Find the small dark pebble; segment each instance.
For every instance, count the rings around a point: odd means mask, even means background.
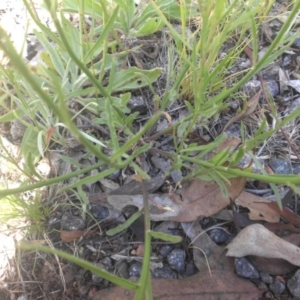
[[[84,220],[81,217],[75,216],[71,213],[69,212],[65,212],[61,220],[61,226],[63,230],[69,230],[67,231],[77,230],[81,230],[85,229],[86,225]]]
[[[261,272],[260,275],[260,277],[262,281],[263,282],[267,284],[269,284],[273,283],[273,277],[270,275],[266,273]]]
[[[185,260],[186,254],[185,256],[185,251],[181,249],[173,249],[169,254],[167,258],[169,264],[171,268],[175,270],[179,273],[183,273],[185,270]]]
[[[289,67],[291,65],[292,61],[292,59],[290,55],[285,55],[282,62],[282,66],[285,67]]]
[[[109,215],[109,210],[105,207],[97,205],[92,208],[92,212],[94,217],[99,220],[103,220],[107,218]]]
[[[300,268],[292,277],[292,278],[287,281],[287,286],[291,294],[295,297],[300,298]]]
[[[173,247],[170,245],[166,245],[162,246],[159,252],[160,254],[163,258],[167,257],[168,254],[172,251]]]
[[[128,263],[125,261],[120,261],[122,260],[118,261],[117,261],[115,265],[117,271],[117,275],[123,278],[128,279],[129,277]]]
[[[300,175],[300,164],[297,164],[293,165],[293,174],[298,175]]]
[[[195,274],[195,266],[193,262],[189,262],[186,266],[186,272],[185,272],[187,276],[191,276]]]
[[[183,178],[182,173],[180,170],[174,170],[172,171],[171,171],[170,175],[174,183],[177,183],[178,182]]]
[[[138,262],[136,262],[132,264],[129,269],[129,276],[132,277],[140,277],[141,272],[142,268],[142,263]]]
[[[224,229],[220,228],[214,228],[208,232],[208,234],[214,243],[215,242],[217,244],[221,244],[227,241],[229,235]]]
[[[128,103],[127,106],[131,111],[132,112],[138,112],[142,114],[146,112],[148,109],[146,104],[142,96],[137,96],[135,97],[131,97],[131,98]]]
[[[112,262],[110,258],[109,257],[105,257],[105,258],[98,262],[93,265],[102,270],[109,271],[112,266]],[[99,283],[103,281],[103,279],[102,277],[97,275],[93,273],[92,276],[92,281],[95,283]]]
[[[152,271],[152,277],[154,278],[158,278],[173,279],[177,278],[177,275],[175,271],[171,269],[168,265],[163,265],[163,267],[161,268],[157,268]]]
[[[296,62],[297,66],[300,66],[300,58],[299,54],[296,58]]]
[[[119,178],[121,174],[121,169],[119,169],[117,170],[111,174],[107,176],[107,178],[114,181],[118,179],[119,179]],[[109,169],[109,167],[110,166],[106,165],[100,168],[100,169],[102,172]]]
[[[259,274],[255,267],[245,258],[244,257],[242,258],[236,258],[234,262],[235,266],[236,273],[240,276],[247,278],[259,278]]]
[[[244,89],[245,93],[250,97],[254,96],[260,89],[261,88],[261,84],[259,80],[251,80],[249,81],[245,84]]]
[[[290,161],[283,159],[271,158],[269,162],[270,167],[272,168],[275,174],[292,174],[292,169]]]
[[[171,235],[180,236],[181,231],[179,230],[181,229],[175,228],[168,228],[168,230],[169,230]]]
[[[280,281],[276,280],[273,284],[272,282],[269,287],[273,294],[278,297],[279,296],[280,296],[285,289],[285,284]]]
[[[279,94],[279,87],[277,82],[273,80],[269,80],[271,81],[267,81],[268,87],[269,87],[269,91],[272,97],[273,97]]]
[[[117,170],[111,174],[109,176],[108,174],[108,179],[115,180],[116,180],[120,177],[121,173],[121,169],[120,169],[118,170]]]
[[[296,38],[293,44],[293,46],[298,47],[296,48],[300,49],[300,37]]]

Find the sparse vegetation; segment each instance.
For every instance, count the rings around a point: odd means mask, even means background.
[[[234,176],[270,183],[280,205],[280,199],[276,185],[284,184],[299,193],[300,176],[288,175],[270,175],[261,167],[261,174],[254,173],[250,166],[255,157],[254,152],[265,141],[275,136],[281,129],[295,121],[299,114],[299,108],[283,118],[276,113],[274,99],[269,95],[266,87],[262,87],[261,95],[268,98],[272,122],[261,112],[252,124],[250,131],[242,119],[255,111],[257,103],[251,111],[246,102],[255,95],[245,94],[243,87],[252,78],[266,68],[288,49],[299,34],[293,29],[300,7],[300,1],[291,1],[286,21],[268,47],[263,55],[259,57],[259,30],[269,19],[269,13],[274,1],[228,1],[208,0],[202,1],[180,0],[143,1],[137,6],[133,0],[108,1],[80,0],[42,1],[48,11],[57,31],[52,31],[40,21],[30,1],[24,0],[27,10],[37,26],[34,34],[43,47],[38,64],[34,66],[26,63],[15,49],[6,32],[0,28],[0,47],[10,61],[9,65],[0,67],[1,92],[0,101],[1,111],[0,122],[13,124],[23,128],[18,155],[13,156],[2,143],[1,160],[7,161],[21,174],[22,182],[19,186],[9,187],[0,189],[1,205],[9,205],[11,209],[6,209],[5,221],[19,215],[31,220],[31,229],[43,230],[41,225],[52,209],[40,203],[42,193],[51,187],[54,196],[58,197],[76,190],[80,194],[83,213],[86,214],[87,197],[83,188],[120,170],[128,169],[144,187],[145,247],[143,270],[138,283],[133,283],[97,268],[92,264],[62,251],[41,246],[23,245],[23,249],[35,249],[59,255],[122,287],[136,291],[135,299],[151,299],[151,285],[149,269],[149,260],[151,249],[151,239],[155,237],[176,244],[181,238],[151,232],[147,192],[143,181],[151,179],[140,163],[140,155],[149,152],[157,139],[163,136],[171,136],[175,152],[160,151],[173,161],[172,170],[189,170],[180,183],[192,178],[218,182],[224,197],[228,196],[226,186]],[[228,120],[222,118],[232,99],[240,103],[241,141],[235,149],[222,148],[222,144],[227,137],[222,131]],[[137,95],[147,96],[149,113],[142,119],[139,112],[129,108],[130,99]],[[93,163],[84,165],[74,158],[67,155],[69,150],[80,144],[86,150],[84,158],[96,157]],[[236,71],[237,60],[248,47],[251,65]],[[242,168],[237,165],[246,153],[252,157],[250,165]],[[36,191],[32,201],[23,201],[22,195],[29,191]],[[49,170],[44,173],[37,167],[42,160],[48,162]],[[190,136],[194,135],[211,137],[195,143]],[[156,63],[149,63],[151,57],[157,50],[160,57]],[[164,118],[168,124],[158,131],[155,126]],[[69,166],[66,171],[59,170],[62,161]],[[179,103],[183,113],[173,114],[173,108],[179,110]],[[56,163],[54,153],[60,153],[60,162]],[[67,16],[68,12],[74,16],[72,22]],[[218,123],[218,129],[211,129]],[[131,219],[123,227],[129,226]]]

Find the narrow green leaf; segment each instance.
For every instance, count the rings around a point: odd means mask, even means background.
[[[96,42],[93,46],[88,52],[85,56],[83,60],[86,63],[90,62],[96,52],[98,56],[102,50],[105,39],[107,39],[109,33],[112,29],[116,19],[118,15],[119,7],[117,6],[114,10],[108,22],[106,23],[104,28]]]
[[[182,239],[180,236],[176,236],[163,233],[154,231],[150,231],[150,235],[154,238],[158,239],[172,243],[179,243],[183,240]]]
[[[108,236],[112,236],[125,230],[135,221],[141,216],[143,215],[143,210],[140,210],[134,214],[127,220],[121,225],[107,231],[106,233]]]
[[[27,154],[27,153],[31,152],[31,158],[34,164],[38,162],[40,158],[41,157],[38,149],[36,145],[38,136],[37,129],[32,125],[30,125],[26,130],[23,137],[20,149],[20,151],[26,158]]]
[[[164,24],[160,19],[156,18],[150,18],[146,20],[146,21],[142,26],[142,27],[137,30],[133,29],[131,31],[131,35],[136,37],[140,37],[145,36],[152,34],[161,29],[164,25]]]

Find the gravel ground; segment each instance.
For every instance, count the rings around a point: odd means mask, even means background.
[[[69,203],[52,210],[49,218],[45,223],[47,237],[50,243],[56,247],[78,255],[99,267],[122,277],[136,281],[141,274],[143,250],[143,223],[140,219],[124,233],[111,237],[106,236],[105,232],[126,220],[136,209],[129,209],[121,213],[113,209],[106,208],[91,196],[87,215],[84,219],[78,199],[70,197],[62,197],[49,203]],[[102,278],[64,260],[57,261],[55,257],[43,254],[22,253],[18,271],[13,257],[14,247],[13,242],[22,239],[22,230],[7,235],[8,227],[4,226],[5,233],[1,238],[5,247],[1,251],[7,255],[0,259],[0,299],[92,299],[98,289],[111,288],[112,284]],[[189,247],[192,237],[188,235],[185,223],[165,221],[151,223],[154,231],[182,236],[184,242],[174,245],[156,241],[152,244],[151,273],[153,278],[172,279],[185,279],[199,272],[198,260],[193,249]],[[234,265],[235,273],[250,280],[264,292],[264,299],[300,299],[300,270],[293,266],[285,271],[275,273],[263,269],[251,257],[235,258]],[[40,63],[39,54],[43,49],[35,37],[33,31],[35,27],[25,10],[21,0],[9,1],[1,0],[0,5],[1,24],[10,36],[16,47],[30,66]],[[273,64],[262,74],[269,87],[269,92],[276,100],[283,117],[300,107],[299,92],[289,88],[281,89],[278,78],[279,68],[288,73],[299,71],[300,53],[300,39],[297,39],[290,51],[282,55],[278,64]],[[300,174],[300,162],[282,134],[278,132],[258,149],[257,157],[262,164],[267,166],[276,174]],[[236,224],[218,216],[198,219],[197,223],[215,245],[223,247],[229,244],[238,232]],[[171,170],[170,160],[158,154],[151,154],[141,158],[144,168],[152,178]],[[121,172],[116,172],[104,180],[86,186],[86,191],[95,195],[103,191],[111,191],[127,185],[123,181]],[[17,151],[17,141],[25,134],[19,123],[15,122],[9,126],[9,135],[1,134],[12,154]],[[147,119],[150,104],[147,97],[149,91],[143,91],[143,95],[132,97],[129,107],[130,111],[138,111],[143,118]],[[73,242],[65,242],[62,238],[62,231],[68,239],[68,232],[81,231],[96,225],[101,224],[101,233],[97,233]],[[184,170],[171,171],[168,182],[161,181],[151,192],[165,192],[175,187],[176,183],[185,175]],[[232,101],[229,112],[219,119],[209,134],[216,137],[228,121],[238,110],[240,104]],[[86,151],[79,145],[72,145],[72,151],[67,152],[70,157],[87,166],[97,163],[97,158],[82,159]],[[296,148],[300,149],[299,120],[285,128],[288,138]],[[249,182],[246,190],[255,193],[261,190],[261,195],[269,199],[274,198],[268,185],[260,182]],[[52,30],[55,30],[47,12],[36,4],[36,9],[40,19]],[[249,67],[249,58],[243,56],[231,70],[233,74],[241,70]],[[156,141],[164,151],[174,151],[171,139],[164,137]],[[149,63],[149,68],[165,63],[167,51],[162,45],[158,61]],[[240,135],[240,124],[232,124],[226,129],[227,135],[235,137]],[[258,78],[254,78],[245,85],[245,90],[254,90],[261,87]],[[181,118],[187,111],[178,103],[172,108],[176,113],[173,118]],[[60,175],[68,171],[70,167],[57,158],[56,164]],[[11,170],[2,160],[1,165],[2,181]],[[23,179],[14,174],[10,180],[10,187],[15,187]],[[269,26],[275,35],[278,21],[274,20]],[[244,157],[241,163],[244,168],[251,161],[251,157]],[[157,131],[167,127],[166,121],[161,119]],[[88,124],[89,116],[84,114],[81,118],[82,124]],[[41,169],[51,172],[49,165],[40,163]],[[155,87],[158,91],[163,88],[164,82],[162,79]],[[298,203],[298,198],[292,194],[290,203]],[[9,62],[0,54],[0,60],[3,65]],[[280,190],[283,196],[289,191],[283,186]],[[253,169],[260,173],[259,168],[254,164]],[[297,212],[297,206],[289,206]],[[262,44],[261,53],[266,49]],[[254,116],[249,122],[255,122]],[[276,5],[283,5],[281,0]],[[267,104],[261,104],[263,109]],[[242,213],[247,212],[240,208]]]

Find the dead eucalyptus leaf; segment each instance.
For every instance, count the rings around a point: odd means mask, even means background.
[[[266,273],[272,275],[284,275],[293,272],[297,267],[295,266],[283,259],[273,258],[266,258],[255,256],[248,256],[247,258],[251,263],[258,271]],[[284,240],[297,246],[299,246],[300,244],[300,235],[298,234],[291,234],[291,235],[283,237]]]
[[[271,201],[267,199],[247,192],[243,191],[238,197],[235,202],[237,204],[247,208],[250,210],[249,217],[249,219],[254,220],[264,220],[271,223],[275,223],[279,222],[280,218],[280,213],[279,213],[267,205],[264,204],[267,203],[271,203]]]
[[[180,222],[190,222],[195,220],[200,216],[211,216],[227,206],[239,196],[243,189],[247,179],[241,178],[233,178],[228,180],[230,184],[225,184],[228,192],[228,197],[223,198],[221,190],[219,186],[216,182],[212,181],[209,182],[198,179],[194,179],[188,187],[172,194],[152,194],[148,195],[149,200],[150,216],[151,220],[156,221],[170,220]],[[120,195],[115,193],[107,195],[107,203],[119,211],[122,211],[124,207],[131,205],[135,206],[142,210],[143,206],[143,194],[133,195],[124,194]]]
[[[152,279],[152,289],[153,299],[168,300],[205,300],[224,299],[228,300],[239,299],[248,300],[259,299],[261,293],[255,285],[249,281],[241,278],[232,272],[215,270],[210,273],[208,271],[199,273],[193,276],[182,279],[176,279],[172,280],[164,279]],[[135,292],[126,290],[120,287],[116,287],[109,289],[105,289],[98,292],[93,296],[92,300],[133,300]]]
[[[272,202],[263,204],[279,214],[290,223],[295,226],[300,226],[300,217],[296,214],[290,210],[286,207],[284,207],[283,206],[282,211],[279,207],[277,203],[278,202]]]
[[[227,256],[240,257],[251,255],[259,256],[267,258],[280,258],[285,260],[296,266],[300,266],[300,248],[290,243],[285,241],[274,234],[267,229],[263,225],[257,224],[253,224],[243,229],[236,237],[226,248],[228,249]]]
[[[199,222],[187,222],[189,223],[182,222],[181,225],[187,236],[190,238],[193,250],[193,259],[195,264],[200,271],[202,271],[206,269],[211,270],[223,270],[230,271],[234,272],[233,268],[233,264],[224,254],[224,247],[220,246],[213,242],[206,232],[200,226]],[[207,253],[205,257],[204,253]]]

